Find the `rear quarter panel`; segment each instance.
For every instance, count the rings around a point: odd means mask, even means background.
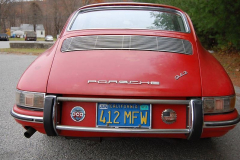
[[[208,51],[204,49],[198,39],[197,43],[199,56],[199,60],[202,85],[202,95],[203,97],[214,96],[225,96],[234,95],[235,93],[233,85],[228,75],[222,66]]]

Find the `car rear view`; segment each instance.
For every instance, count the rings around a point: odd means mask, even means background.
[[[37,40],[37,36],[35,32],[31,31],[29,31],[26,33],[25,40],[26,41],[36,41]]]
[[[9,41],[8,35],[4,33],[0,33],[0,40],[7,41]]]
[[[48,35],[45,37],[45,41],[53,41],[53,36],[52,35]]]
[[[203,138],[222,136],[235,127],[240,118],[235,106],[235,93],[230,79],[222,67],[200,44],[188,15],[179,9],[174,7],[162,5],[135,3],[107,3],[105,4],[98,4],[82,7],[71,16],[54,46],[41,55],[26,71],[18,83],[16,97],[17,101],[11,112],[12,116],[28,131],[24,135],[29,138],[36,130],[51,136],[82,137],[145,137],[180,138],[192,140]],[[221,75],[221,80],[217,79],[216,69]]]

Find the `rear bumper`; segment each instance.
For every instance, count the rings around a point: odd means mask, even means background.
[[[36,123],[43,123],[43,117],[32,116],[20,114],[17,113],[12,109],[10,113],[14,118],[19,120],[24,121]]]
[[[33,111],[28,112],[26,116],[24,111],[19,112],[16,105],[11,112],[11,114],[18,122],[24,126],[30,126],[34,128],[34,125],[41,125],[42,130],[48,135],[51,136],[59,135],[64,136],[78,136],[82,137],[87,136],[91,137],[100,136],[107,136],[111,137],[116,136],[126,136],[133,137],[131,136],[152,137],[154,136],[159,137],[166,137],[170,135],[173,138],[178,138],[180,137],[190,139],[196,139],[206,137],[216,137],[221,136],[225,134],[230,130],[234,128],[236,124],[240,122],[240,117],[236,109],[232,112],[223,114],[213,115],[203,115],[202,108],[201,100],[180,100],[176,101],[160,100],[150,100],[151,102],[147,100],[142,100],[141,103],[164,104],[172,104],[176,105],[181,104],[188,104],[188,120],[186,128],[174,129],[159,129],[151,128],[153,129],[133,128],[118,128],[87,126],[81,126],[63,125],[59,123],[56,117],[58,117],[58,107],[57,98],[54,96],[47,96],[45,100],[45,104],[44,111],[41,111],[41,114],[33,115]],[[69,99],[68,97],[67,101],[82,101],[87,102],[90,100],[86,98],[78,99]],[[110,99],[110,101],[129,101],[133,102],[134,100]],[[107,99],[90,99],[96,102],[103,101],[107,101]],[[59,101],[63,101],[60,98]]]
[[[94,132],[104,132],[129,133],[162,133],[166,134],[185,133],[189,133],[189,129],[129,129],[123,128],[125,129],[117,128],[111,128],[91,127],[82,127],[72,126],[58,125],[57,124],[56,129],[63,130],[81,131]],[[204,121],[203,126],[203,128],[217,128],[228,127],[233,126],[240,122],[240,115],[236,118],[231,120],[221,121]],[[43,123],[43,117],[32,116],[20,114],[17,113],[13,110],[11,110],[10,114],[15,118],[19,120],[24,121],[36,123]]]
[[[212,121],[204,122],[204,128],[214,128],[227,127],[235,125],[240,122],[240,114],[238,117],[232,120],[222,121]]]

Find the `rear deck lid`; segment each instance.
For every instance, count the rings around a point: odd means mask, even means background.
[[[198,59],[197,54],[187,54],[157,51],[129,50],[84,50],[78,51],[60,52],[56,53],[48,81],[47,92],[57,94],[86,95],[118,96],[143,96],[166,97],[188,97],[201,96],[201,84]]]

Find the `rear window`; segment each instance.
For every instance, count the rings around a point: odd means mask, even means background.
[[[182,32],[186,32],[186,27],[183,20],[182,16],[176,13],[156,11],[138,10],[101,10],[99,11],[95,11],[83,13],[79,13],[70,27],[70,30],[94,29],[145,29],[162,30]]]
[[[6,36],[8,35],[4,33],[0,33],[0,36]]]

